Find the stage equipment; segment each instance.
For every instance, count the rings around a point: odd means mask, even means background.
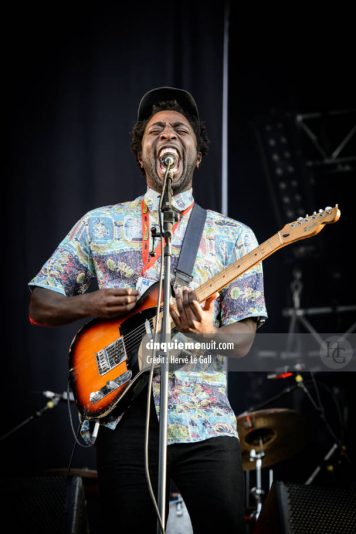
[[[60,401],[64,401],[68,403],[74,402],[74,398],[72,393],[62,392],[64,393],[57,393],[48,390],[41,392],[43,396],[50,399],[43,407],[36,411],[30,416],[24,420],[7,432],[0,437],[0,441],[4,440],[19,430],[27,424],[40,417],[46,412],[54,408],[58,405]]]
[[[261,460],[261,466],[262,468],[271,466],[294,455],[304,447],[306,442],[305,423],[304,417],[296,411],[283,408],[275,408],[252,412],[248,412],[237,417],[237,425],[242,453],[243,470],[251,470],[255,469],[254,461],[251,461],[251,452],[254,451],[253,456],[263,453]]]
[[[89,534],[89,529],[85,497],[83,483],[80,477],[52,476],[35,476],[31,477],[5,477],[0,480],[0,497],[2,508],[2,520],[8,532],[24,532],[40,534]]]
[[[356,530],[356,493],[354,489],[312,486],[276,481],[272,485],[262,509],[260,516],[251,534],[303,534],[307,533],[320,534],[354,534]]]
[[[294,455],[305,446],[305,422],[303,416],[293,410],[281,408],[271,409],[244,413],[237,417],[237,427],[240,440],[243,467],[245,471],[246,489],[246,510],[250,510],[250,494],[254,499],[255,505],[248,514],[247,521],[252,522],[258,518],[261,511],[265,493],[262,482],[262,468],[271,466]],[[256,485],[250,489],[250,478],[249,471],[256,470]],[[273,481],[273,471],[269,469],[269,488]]]
[[[253,122],[253,126],[261,159],[271,196],[277,222],[279,225],[285,216],[292,219],[303,213],[305,209],[311,210],[318,201],[316,187],[317,178],[326,173],[341,174],[356,171],[356,109],[347,110],[335,110],[321,113],[315,112],[306,114],[274,111],[267,115],[256,117]],[[307,248],[311,250],[317,247],[317,243],[308,243]]]

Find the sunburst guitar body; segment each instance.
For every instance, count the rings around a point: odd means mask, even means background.
[[[69,378],[72,390],[79,410],[86,419],[100,418],[109,414],[115,407],[123,409],[135,395],[138,389],[146,383],[149,366],[142,366],[138,356],[142,340],[145,336],[152,337],[155,324],[156,309],[158,300],[158,284],[154,284],[142,295],[133,311],[123,317],[111,320],[103,320],[95,319],[89,322],[78,331],[71,344],[69,354]]]

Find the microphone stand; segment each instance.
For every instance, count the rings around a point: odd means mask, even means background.
[[[160,402],[159,425],[159,460],[158,483],[158,505],[162,524],[165,524],[166,512],[167,463],[167,426],[168,418],[169,350],[167,344],[170,340],[171,330],[171,325],[169,308],[171,293],[170,275],[171,269],[171,248],[172,228],[176,218],[176,214],[172,208],[171,202],[173,194],[172,189],[172,180],[170,169],[174,162],[167,164],[160,205],[160,211],[163,217],[163,234],[165,239],[164,254],[164,274],[163,297],[163,312],[161,332],[161,342],[165,342],[166,350],[159,354],[162,358],[160,366]],[[161,534],[161,527],[158,519],[157,526],[157,534]]]
[[[4,440],[13,434],[18,430],[27,424],[36,419],[40,417],[48,410],[52,409],[57,406],[61,399],[61,395],[55,395],[52,399],[47,402],[43,407],[36,411],[30,416],[17,425],[9,431],[1,436],[0,437],[0,441]]]

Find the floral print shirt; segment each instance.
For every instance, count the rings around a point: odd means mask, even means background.
[[[142,274],[143,265],[142,242],[142,199],[148,209],[150,226],[158,224],[159,194],[149,188],[145,195],[128,202],[94,209],[82,217],[68,234],[29,285],[42,287],[69,296],[81,294],[87,290],[92,279],[97,279],[98,288],[137,287],[144,277],[145,287],[159,280],[161,256]],[[170,368],[169,379],[168,423],[168,444],[195,442],[222,435],[237,436],[236,418],[227,397],[226,373],[223,356],[213,355],[208,359],[194,363],[190,362],[183,366]],[[245,225],[208,209],[204,230],[197,255],[190,287],[194,289],[243,256],[258,245],[254,233]],[[261,263],[242,275],[223,289],[214,304],[215,324],[221,327],[253,316],[261,323],[267,316],[264,299],[262,267]],[[172,273],[175,272],[184,235],[191,211],[187,211],[182,217],[173,235],[172,242]],[[173,206],[182,213],[193,203],[192,189],[173,196]],[[157,413],[159,417],[160,379],[156,374],[153,384],[153,394]],[[118,424],[120,418],[114,418],[104,423],[113,428]],[[88,421],[84,421],[82,430],[84,437],[89,429]]]

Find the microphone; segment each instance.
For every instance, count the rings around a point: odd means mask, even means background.
[[[160,158],[160,162],[167,168],[173,167],[176,166],[177,162],[177,157],[175,153],[173,152],[165,152]]]
[[[50,399],[57,399],[61,400],[66,401],[68,400],[68,395],[67,391],[65,391],[62,393],[56,393],[51,391],[45,390],[47,391],[42,391],[43,396]],[[74,396],[72,392],[69,393],[69,401],[74,402]]]

